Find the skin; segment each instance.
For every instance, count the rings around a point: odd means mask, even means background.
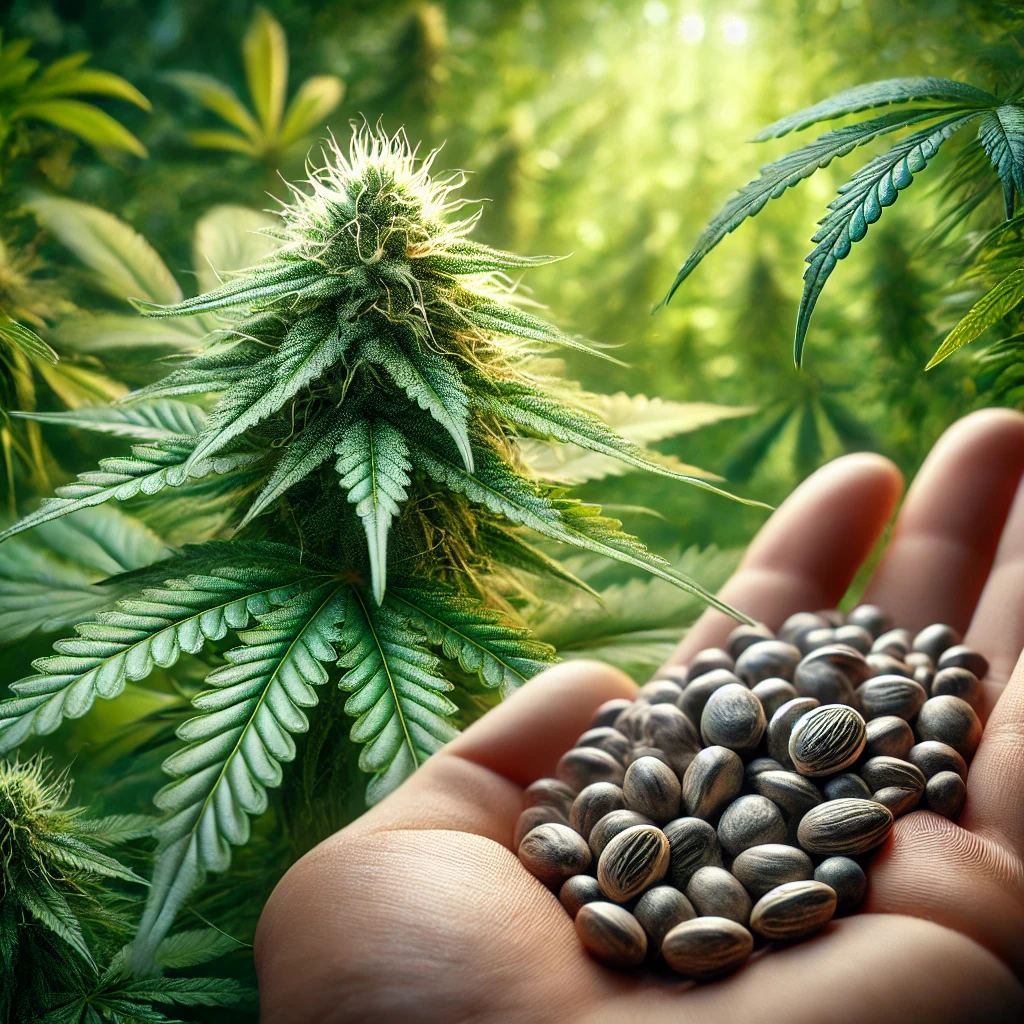
[[[961,420],[940,439],[912,485],[864,599],[890,610],[911,630],[938,620],[954,626],[992,662],[981,712],[986,732],[969,772],[967,804],[958,825],[922,810],[898,819],[891,837],[869,865],[869,894],[862,913],[834,922],[811,940],[758,953],[732,977],[698,986],[672,976],[614,972],[588,958],[555,896],[525,870],[509,847],[524,785],[554,770],[558,756],[585,730],[598,703],[635,693],[633,682],[608,666],[574,661],[545,672],[454,741],[384,802],[304,856],[284,877],[266,906],[255,941],[263,1020],[275,1024],[330,1024],[361,1021],[516,1022],[779,1022],[998,1022],[1024,1019],[1024,567],[1024,415],[988,410]],[[763,528],[722,596],[753,617],[776,627],[793,611],[834,606],[887,527],[901,496],[902,481],[893,464],[877,456],[855,454],[832,462],[802,484]],[[721,644],[734,622],[711,611],[692,629],[673,660],[682,663],[703,647]]]

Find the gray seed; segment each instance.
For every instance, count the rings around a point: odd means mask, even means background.
[[[659,678],[641,686],[635,700],[653,705],[663,703],[676,705],[682,694],[683,688],[676,682],[666,678]]]
[[[903,628],[894,628],[878,636],[872,646],[871,653],[880,653],[887,654],[899,660],[903,659],[912,647],[912,638],[910,632]]]
[[[919,795],[924,789],[926,779],[920,769],[906,760],[889,756],[877,756],[868,760],[862,767],[860,772],[861,776],[873,792],[889,787],[918,791]]]
[[[863,754],[868,758],[880,756],[887,756],[905,759],[915,741],[913,731],[907,721],[895,716],[883,716],[872,719],[866,726],[866,741]]]
[[[777,631],[777,639],[797,646],[802,636],[812,629],[828,628],[829,624],[825,619],[812,612],[797,612],[787,618]]]
[[[556,776],[578,792],[594,782],[605,781],[621,786],[625,770],[624,765],[605,751],[590,747],[574,748],[563,754],[556,768]]]
[[[860,776],[850,773],[844,773],[829,780],[825,783],[823,789],[826,800],[851,799],[871,799],[872,792]]]
[[[652,681],[665,680],[671,681],[684,691],[688,683],[688,667],[683,665],[675,664],[669,664],[661,667],[656,673]]]
[[[931,683],[930,696],[950,695],[961,698],[976,708],[980,702],[983,689],[979,679],[970,669],[959,667],[947,667],[936,672]]]
[[[649,755],[633,761],[626,771],[623,787],[626,805],[631,809],[660,824],[675,818],[679,815],[681,794],[680,782],[674,771],[662,761]]]
[[[597,727],[587,731],[580,736],[576,743],[576,747],[589,747],[603,750],[624,764],[628,763],[631,747],[630,739],[613,727]]]
[[[783,883],[760,898],[752,910],[750,924],[753,931],[772,941],[788,941],[798,939],[821,929],[833,918],[837,902],[837,896],[834,890],[824,883],[812,880],[803,880]]]
[[[618,717],[623,711],[632,706],[633,701],[623,698],[615,698],[607,701],[598,706],[591,721],[591,728],[614,726]]]
[[[955,696],[943,695],[930,698],[921,708],[915,725],[918,740],[934,740],[947,744],[959,753],[969,762],[973,756],[981,739],[982,727],[977,715],[968,703]]]
[[[857,693],[866,720],[882,716],[892,715],[908,720],[914,717],[928,698],[920,684],[911,679],[897,675],[884,675],[869,679],[858,688]]]
[[[619,968],[636,966],[643,962],[647,952],[647,940],[645,932],[635,917],[623,908],[607,902],[590,902],[580,909],[575,918],[576,932],[582,944],[593,957],[606,965]]]
[[[879,636],[889,628],[889,618],[880,607],[870,604],[862,604],[852,609],[847,615],[846,620],[848,624],[861,626],[869,631],[873,637]]]
[[[873,793],[873,800],[889,809],[895,819],[915,809],[921,801],[923,794],[923,790],[914,790],[897,787],[885,787]]]
[[[518,850],[523,838],[538,825],[553,823],[565,825],[569,824],[567,817],[562,813],[561,809],[550,805],[533,805],[523,810],[519,816],[515,825],[512,843],[512,848]]]
[[[742,756],[754,754],[763,736],[767,725],[764,710],[758,698],[746,687],[741,684],[730,684],[715,691],[707,701],[701,717],[701,735],[705,744],[723,746],[735,751]]]
[[[813,854],[828,855],[861,855],[883,843],[892,829],[893,817],[888,808],[872,800],[860,799],[839,799],[827,801],[810,810],[801,821],[798,832],[798,840],[802,848]]]
[[[649,746],[662,751],[662,759],[681,777],[689,764],[703,746],[694,724],[686,714],[677,707],[669,704],[658,704],[651,707],[649,712],[640,724],[637,747]]]
[[[827,624],[833,627],[838,627],[844,624],[845,620],[844,614],[839,610],[835,608],[817,610],[815,614],[824,619]]]
[[[907,756],[907,760],[919,767],[927,780],[942,771],[953,771],[966,781],[967,773],[967,764],[963,756],[947,744],[936,741],[923,741],[913,746]]]
[[[739,679],[734,673],[724,669],[715,669],[701,675],[687,686],[679,703],[679,707],[695,726],[699,725],[704,708],[711,695],[723,686],[740,683]]]
[[[791,680],[794,671],[802,656],[800,650],[793,645],[777,640],[765,640],[746,649],[736,660],[735,673],[749,687],[767,678],[778,677]]]
[[[743,886],[736,877],[722,868],[709,866],[697,870],[689,881],[685,893],[686,897],[701,917],[716,916],[726,918],[745,926],[749,919],[751,908],[751,900]]]
[[[687,669],[687,682],[691,682],[697,677],[715,669],[723,669],[732,671],[735,663],[734,659],[726,650],[719,648],[707,648],[697,653],[691,661]]]
[[[956,819],[962,811],[967,796],[965,781],[953,771],[944,771],[936,774],[927,781],[925,792],[925,803],[930,810],[952,820]]]
[[[616,835],[628,828],[638,825],[653,825],[652,821],[641,814],[628,809],[613,810],[597,821],[591,829],[588,841],[595,863],[610,840]]]
[[[794,766],[789,754],[789,741],[792,727],[801,717],[814,708],[820,706],[820,702],[811,697],[800,697],[783,704],[775,713],[770,720],[767,731],[767,741],[768,751],[771,757],[788,769],[793,769]]]
[[[946,650],[937,661],[937,669],[941,670],[955,667],[967,669],[980,679],[984,678],[988,671],[989,667],[988,661],[978,652],[964,645],[960,644]]]
[[[830,645],[835,642],[835,630],[831,627],[826,626],[808,631],[802,635],[796,645],[803,654],[807,654],[819,648]]]
[[[726,851],[734,856],[753,846],[769,843],[785,843],[787,836],[787,828],[779,808],[771,801],[761,795],[746,795],[738,798],[724,810],[718,824],[718,840]]]
[[[822,700],[817,691],[831,688],[848,692],[871,675],[871,669],[864,654],[850,646],[838,643],[833,643],[814,650],[807,654],[798,665],[793,676],[794,684],[803,695],[814,696]],[[844,703],[830,697],[827,703]]]
[[[615,720],[614,727],[625,735],[631,742],[636,743],[640,741],[643,725],[652,710],[652,705],[645,702],[631,702],[629,707],[625,708]]]
[[[570,813],[569,824],[587,841],[595,824],[608,813],[625,808],[624,790],[613,783],[597,782],[585,787],[576,798]]]
[[[806,853],[792,846],[781,844],[765,844],[747,849],[735,858],[731,868],[732,873],[743,885],[753,900],[758,900],[772,889],[786,882],[812,879],[814,872],[813,864]]]
[[[605,900],[597,881],[592,875],[574,875],[564,882],[559,891],[559,900],[571,918],[575,918],[581,907],[589,903]]]
[[[683,817],[667,824],[663,829],[670,843],[670,858],[669,877],[673,885],[683,891],[696,870],[706,866],[722,867],[723,863],[716,831],[707,821],[694,817]]]
[[[576,791],[557,778],[541,778],[532,783],[524,790],[523,799],[523,808],[538,805],[549,805],[559,808],[567,818],[576,795]]]
[[[665,937],[662,947],[662,955],[670,967],[685,977],[701,980],[717,977],[735,970],[746,961],[753,949],[753,936],[746,928],[726,918],[714,917],[700,917],[676,926]]]
[[[915,670],[902,661],[888,654],[880,653],[869,653],[866,657],[866,661],[871,671],[872,676],[893,675],[898,675],[911,678]]]
[[[670,848],[668,839],[660,829],[647,825],[638,825],[627,829],[612,838],[605,847],[598,861],[597,874],[598,881],[605,896],[614,902],[626,902],[649,887],[661,881],[669,866]]]
[[[758,757],[747,763],[744,770],[744,780],[747,786],[752,788],[754,779],[761,773],[771,771],[781,771],[785,770],[781,764],[770,757]]]
[[[523,839],[518,849],[519,858],[526,868],[543,883],[552,888],[558,888],[571,876],[584,873],[591,863],[590,849],[581,837],[567,825],[555,823],[546,823],[533,828]]]
[[[837,903],[835,916],[843,916],[851,913],[857,909],[863,901],[867,888],[867,878],[862,868],[856,861],[844,856],[833,856],[822,861],[814,871],[814,879],[831,887],[837,893]]]
[[[934,662],[930,655],[922,651],[913,650],[905,656],[904,663],[913,670],[924,667],[934,670],[935,666]]]
[[[866,729],[864,719],[854,709],[841,704],[830,704],[811,709],[794,724],[789,737],[789,756],[797,771],[804,775],[823,776],[837,773],[857,760],[865,745]]]
[[[799,696],[798,690],[789,682],[780,678],[770,678],[761,681],[751,688],[751,692],[760,700],[766,717],[769,721],[776,710],[784,703]]]
[[[764,624],[749,625],[741,624],[733,629],[726,640],[726,650],[735,661],[743,652],[751,646],[766,640],[773,640],[775,636],[774,632]]]
[[[912,678],[921,685],[927,695],[930,696],[934,677],[935,675],[935,670],[929,667],[921,666],[913,669]]]
[[[834,639],[836,643],[846,645],[853,648],[863,655],[868,654],[874,641],[873,635],[864,627],[852,624],[847,624],[837,628],[834,633]]]
[[[799,822],[807,811],[821,803],[823,798],[817,787],[807,778],[795,772],[785,771],[772,771],[759,774],[754,780],[753,787],[756,793],[770,800],[780,809],[787,824],[787,838],[795,843],[796,832]]]
[[[682,796],[687,815],[699,818],[710,819],[716,817],[740,792],[743,780],[743,765],[739,756],[733,751],[721,746],[710,746],[700,751],[688,767],[683,777]]]
[[[960,643],[961,638],[959,633],[950,626],[940,623],[935,623],[924,628],[913,638],[912,649],[927,654],[931,659],[933,663],[938,661],[939,657],[949,648]]]
[[[696,912],[686,897],[677,889],[669,885],[662,885],[651,888],[640,897],[633,909],[633,913],[643,928],[648,938],[648,958],[653,959],[660,955],[661,945],[666,934],[678,924],[696,918]]]

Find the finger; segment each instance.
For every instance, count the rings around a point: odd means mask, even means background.
[[[796,610],[831,607],[839,600],[891,517],[902,489],[902,479],[894,464],[877,455],[860,454],[838,458],[813,474],[778,508],[756,537],[739,569],[720,592],[723,599],[753,618],[775,627]],[[710,610],[700,618],[670,660],[671,665],[684,663],[703,647],[720,646],[737,623],[722,613]]]
[[[395,829],[455,829],[482,835],[508,846],[521,806],[522,788],[538,778],[552,775],[558,760],[586,729],[597,706],[608,699],[634,696],[637,686],[618,670],[595,662],[575,661],[553,667],[534,678],[506,701],[491,711],[431,759],[397,790],[348,828],[362,832]]]
[[[886,553],[868,589],[865,599],[886,609],[908,628],[917,629],[933,622],[945,622],[962,632],[967,626],[989,572],[1007,514],[1024,467],[1024,416],[1008,410],[988,410],[967,416],[948,429],[929,454],[908,493]]]

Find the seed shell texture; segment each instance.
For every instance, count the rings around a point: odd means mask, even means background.
[[[751,690],[742,684],[730,684],[715,691],[709,698],[703,710],[701,720],[701,735],[705,744],[723,746],[736,751],[742,756],[752,754],[758,747],[767,725],[763,706]]]
[[[538,825],[552,823],[568,825],[569,821],[560,808],[549,805],[534,805],[523,810],[517,820],[513,835],[513,848],[518,849],[524,837]]]
[[[931,740],[944,743],[956,750],[966,761],[970,762],[981,739],[982,727],[977,715],[967,702],[955,696],[943,695],[930,698],[921,708],[914,728],[920,741]]]
[[[696,817],[682,817],[666,824],[664,831],[670,843],[670,861],[669,876],[672,884],[683,891],[693,874],[700,868],[707,866],[722,867],[723,863],[721,850],[716,831],[708,822]]]
[[[953,771],[966,781],[967,775],[967,764],[963,756],[947,744],[931,739],[914,744],[906,758],[920,769],[927,780],[939,772]]]
[[[593,957],[601,962],[614,967],[632,967],[642,963],[647,953],[647,937],[642,927],[635,917],[622,907],[608,902],[591,902],[580,908],[575,919],[576,932],[582,944]]]
[[[597,782],[585,787],[576,798],[570,813],[569,823],[585,840],[589,839],[592,828],[601,818],[615,810],[621,810],[626,806],[623,789],[610,782]]]
[[[662,942],[666,934],[678,924],[693,919],[697,916],[695,910],[683,893],[671,885],[659,885],[648,890],[637,900],[632,912],[643,928],[648,938],[648,957],[652,958],[660,953]]]
[[[866,740],[866,728],[864,720],[854,708],[840,704],[831,704],[812,709],[795,723],[790,734],[788,749],[790,758],[799,773],[806,775],[822,776],[835,774],[855,762],[863,750]]]
[[[700,916],[718,916],[727,918],[743,925],[747,924],[751,909],[751,900],[744,887],[734,875],[720,867],[704,867],[695,872],[686,888],[685,895]]]
[[[892,829],[893,815],[888,808],[872,800],[852,798],[827,801],[805,813],[798,830],[798,841],[801,847],[812,854],[858,856],[875,848],[885,841]]]
[[[637,812],[627,809],[613,811],[605,815],[596,822],[590,832],[588,840],[595,863],[598,860],[608,842],[616,835],[630,827],[644,824],[651,825],[655,823]]]
[[[578,792],[594,782],[605,781],[621,786],[624,776],[625,766],[605,751],[591,747],[577,747],[566,752],[560,759],[556,768],[557,777]]]
[[[592,875],[573,875],[563,883],[559,891],[559,901],[572,918],[575,918],[580,908],[588,903],[605,900],[597,881]]]
[[[751,687],[764,679],[777,677],[791,680],[795,668],[802,658],[802,652],[795,646],[780,640],[766,640],[745,649],[736,660],[735,672],[744,683]]]
[[[829,885],[811,879],[783,883],[760,898],[751,912],[750,926],[753,931],[772,941],[786,941],[798,939],[821,929],[833,918],[837,903],[837,894]]]
[[[523,808],[536,805],[548,805],[557,807],[567,817],[577,792],[560,780],[555,778],[541,778],[529,785],[524,791]]]
[[[952,820],[956,819],[962,811],[966,798],[966,786],[963,779],[956,772],[946,771],[935,774],[928,780],[925,790],[925,803],[930,810]]]
[[[749,848],[736,857],[731,868],[732,873],[755,901],[771,890],[784,883],[811,879],[814,875],[814,868],[811,859],[804,851],[785,844],[766,844]]]
[[[533,828],[523,839],[518,850],[519,857],[524,866],[542,882],[552,888],[559,888],[571,876],[584,873],[591,864],[591,852],[584,840],[569,826],[556,823],[546,823]]]
[[[822,861],[814,871],[814,879],[831,887],[837,893],[837,903],[835,916],[842,916],[851,913],[857,909],[863,901],[867,888],[867,878],[863,869],[856,861],[844,856],[831,856]]]
[[[622,792],[628,807],[657,823],[662,824],[677,817],[680,809],[681,787],[676,773],[666,764],[655,757],[645,756],[632,762],[626,771]]]
[[[856,692],[863,710],[864,718],[869,720],[877,717],[893,715],[908,720],[913,719],[928,698],[922,686],[912,679],[896,674],[873,677],[861,685]]]
[[[780,810],[771,800],[759,795],[745,795],[737,799],[726,808],[718,823],[718,835],[720,844],[731,855],[736,856],[749,847],[769,843],[785,843],[787,836],[787,828]]]
[[[808,697],[799,697],[784,704],[776,711],[768,725],[767,735],[768,754],[787,769],[793,769],[794,765],[789,755],[789,741],[792,727],[805,713],[821,705],[817,699]]]
[[[682,975],[697,980],[706,980],[726,974],[738,968],[746,961],[753,949],[753,937],[748,929],[727,918],[715,917],[699,917],[675,927],[666,935],[662,945],[662,955],[669,966]]]
[[[623,903],[638,895],[647,888],[660,882],[668,870],[670,859],[670,844],[665,834],[655,826],[639,825],[627,829],[612,838],[604,849],[598,861],[597,877],[603,893],[613,902]]]

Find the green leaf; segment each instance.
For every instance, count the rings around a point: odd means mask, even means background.
[[[53,99],[33,101],[17,105],[12,116],[19,119],[32,119],[41,120],[78,137],[98,149],[111,149],[126,152],[142,158],[148,155],[146,149],[140,141],[118,121],[92,104],[70,99]]]
[[[1024,267],[1012,272],[982,297],[949,333],[927,365],[926,370],[939,364],[960,348],[978,338],[988,329],[996,324],[1024,300]]]
[[[815,305],[825,283],[839,261],[848,255],[853,245],[866,235],[869,225],[878,220],[884,208],[895,203],[900,191],[911,183],[915,174],[925,168],[944,142],[969,121],[981,114],[980,109],[946,119],[903,138],[886,153],[875,158],[855,173],[849,182],[840,188],[838,198],[829,204],[829,212],[820,222],[820,228],[811,239],[817,246],[806,259],[808,268],[804,275],[805,284],[798,314],[794,345],[794,362],[800,367],[806,334]]]
[[[483,518],[478,527],[483,550],[500,564],[537,577],[554,579],[580,589],[595,598],[600,597],[591,587],[568,570],[559,562],[529,543],[514,530],[500,526]]]
[[[93,272],[96,284],[113,297],[123,300],[133,297],[159,303],[175,303],[181,301],[182,293],[173,276],[157,253],[145,239],[123,220],[97,207],[62,197],[34,193],[25,202],[45,229],[69,249]]]
[[[781,409],[767,410],[765,421],[748,432],[738,443],[726,463],[725,471],[731,479],[742,481],[749,479],[764,460],[771,448],[781,435],[798,407],[792,403],[786,403]]]
[[[74,872],[79,872],[137,883],[146,884],[145,880],[129,868],[108,855],[98,852],[74,836],[63,833],[50,832],[38,840],[40,853]]]
[[[101,313],[78,311],[58,321],[48,334],[59,347],[87,355],[96,355],[103,359],[109,359],[112,353],[117,353],[116,358],[125,358],[135,361],[150,360],[166,354],[186,352],[197,348],[204,333],[197,322],[187,321],[150,320],[134,314]]]
[[[33,331],[0,311],[0,342],[7,345],[34,360],[41,360],[53,364],[58,363],[58,357],[55,351]]]
[[[36,421],[78,428],[141,441],[163,441],[198,434],[206,427],[207,418],[203,410],[195,404],[165,399],[160,399],[149,402],[140,402],[128,405],[86,406],[74,410],[59,412],[17,412],[12,415]]]
[[[257,159],[261,152],[260,145],[251,141],[245,137],[234,132],[225,130],[191,130],[186,132],[186,139],[191,146],[202,149],[209,149],[240,153]]]
[[[789,115],[767,126],[756,134],[753,141],[763,141],[805,128],[813,124],[869,109],[896,103],[927,100],[965,108],[982,108],[999,105],[999,100],[992,94],[963,82],[941,78],[927,77],[882,80],[854,87],[812,106]]]
[[[386,606],[378,606],[353,587],[340,639],[344,651],[337,663],[348,670],[338,685],[351,694],[344,705],[347,715],[358,716],[349,736],[354,743],[366,744],[359,757],[359,769],[374,775],[367,787],[367,803],[376,804],[408,777],[423,761],[458,733],[447,719],[459,709],[443,695],[453,687],[439,675],[439,663],[422,645],[420,635],[410,630],[403,620]]]
[[[21,904],[37,922],[63,940],[91,966],[95,966],[93,959],[84,937],[80,923],[64,896],[44,879],[25,873],[19,877],[17,896]]]
[[[457,660],[464,671],[475,673],[486,686],[500,689],[505,697],[556,660],[554,649],[529,638],[529,630],[509,625],[501,614],[462,594],[438,584],[427,584],[409,580],[389,590],[386,605],[422,631],[433,645],[441,647],[446,657]]]
[[[981,144],[996,170],[1003,188],[1006,219],[1011,219],[1014,213],[1015,195],[1024,196],[1024,108],[1014,105],[1002,105],[994,111],[985,114],[979,126],[979,139]]]
[[[498,273],[541,266],[560,261],[561,257],[546,256],[526,257],[494,249],[481,243],[461,239],[421,258],[420,265],[435,273],[453,276]],[[486,316],[486,307],[480,312]]]
[[[408,447],[402,434],[386,421],[361,419],[349,425],[335,450],[339,456],[336,464],[341,486],[347,490],[348,501],[354,505],[365,529],[370,561],[373,593],[378,605],[383,601],[386,587],[388,535],[393,518],[399,514],[401,502],[407,501],[411,467]]]
[[[280,223],[278,218],[264,212],[237,205],[224,204],[213,207],[197,222],[193,236],[193,262],[200,292],[212,291],[221,285],[225,277],[253,267],[277,248],[280,243],[266,232]]]
[[[141,1000],[186,1006],[199,1006],[220,1007],[231,1006],[251,997],[250,991],[239,981],[231,979],[186,977],[156,977],[136,980],[120,987],[117,992],[132,1000]]]
[[[335,662],[338,627],[346,615],[347,584],[333,580],[300,592],[281,608],[259,614],[259,626],[239,634],[244,645],[226,653],[227,664],[213,671],[206,680],[213,687],[192,699],[200,715],[181,726],[177,734],[187,745],[164,761],[164,770],[176,778],[158,793],[155,802],[168,816],[157,829],[159,844],[150,893],[138,930],[132,959],[137,972],[152,962],[177,913],[207,871],[225,871],[230,864],[231,846],[247,843],[250,830],[249,817],[261,815],[267,808],[266,790],[281,785],[281,763],[295,759],[294,734],[305,732],[309,724],[303,709],[315,706],[318,700],[315,688],[329,679],[325,663]]]
[[[164,79],[185,93],[204,107],[240,131],[250,140],[258,145],[261,141],[261,127],[231,89],[212,76],[194,72],[179,71],[166,73]]]
[[[137,88],[120,76],[104,70],[70,65],[72,61],[81,62],[88,58],[88,54],[75,54],[51,64],[26,92],[32,99],[77,95],[100,95],[128,101],[148,112],[152,109],[149,101]]]
[[[294,145],[324,124],[325,120],[339,105],[344,95],[345,89],[344,83],[334,75],[316,75],[302,83],[289,105],[279,135],[279,143],[283,149]]]
[[[266,8],[258,7],[242,42],[243,59],[249,92],[266,138],[271,139],[277,136],[283,114],[288,76],[288,52],[285,34],[280,24]]]

